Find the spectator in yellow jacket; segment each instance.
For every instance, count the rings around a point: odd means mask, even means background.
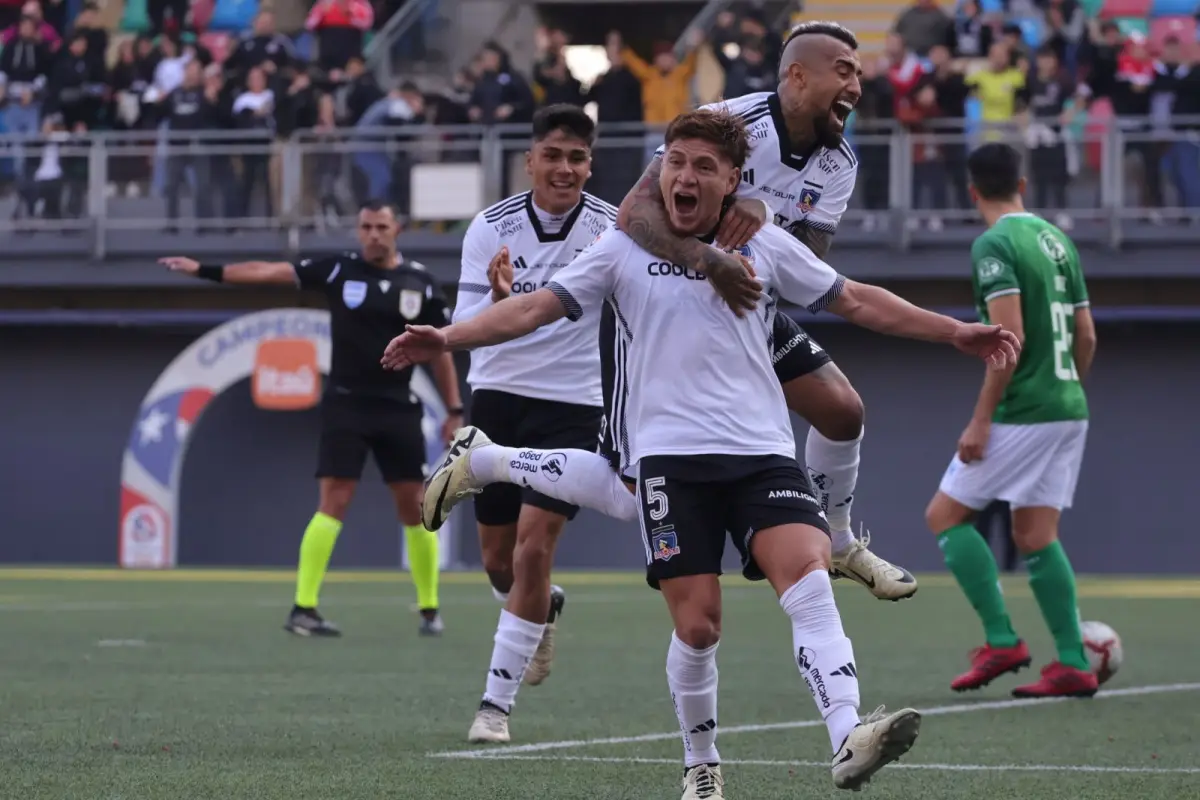
[[[677,116],[692,107],[692,80],[696,71],[696,48],[704,38],[700,31],[692,30],[688,36],[689,52],[682,61],[677,60],[672,43],[662,41],[655,45],[653,63],[648,63],[627,47],[621,49],[623,65],[639,80],[642,86],[643,120],[649,124],[666,125]],[[614,32],[609,37],[620,35]]]

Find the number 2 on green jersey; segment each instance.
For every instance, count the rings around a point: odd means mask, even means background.
[[[1061,381],[1075,381],[1079,380],[1073,356],[1073,335],[1070,322],[1073,322],[1074,307],[1069,304],[1051,301],[1050,309],[1054,339],[1054,366],[1055,376]]]

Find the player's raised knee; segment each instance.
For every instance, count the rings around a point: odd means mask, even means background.
[[[683,643],[696,650],[702,650],[711,647],[719,642],[721,630],[719,612],[713,610],[709,613],[699,613],[689,614],[676,622],[675,630],[677,636]]]

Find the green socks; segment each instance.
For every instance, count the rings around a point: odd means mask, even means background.
[[[418,606],[422,610],[438,609],[438,588],[440,557],[439,537],[437,532],[427,530],[421,524],[404,527],[407,558],[412,579],[416,589]]]
[[[999,585],[998,567],[987,543],[972,525],[964,524],[946,530],[937,537],[946,564],[983,623],[987,644],[996,647],[1013,647],[1020,641],[1012,626]]]
[[[295,605],[304,608],[315,608],[318,604],[318,595],[337,538],[342,527],[342,522],[328,515],[317,511],[306,528],[300,548]]]
[[[1075,578],[1067,555],[1059,542],[1055,541],[1040,551],[1025,555],[1031,589],[1054,639],[1060,663],[1088,672],[1089,666],[1081,636],[1077,606]]]

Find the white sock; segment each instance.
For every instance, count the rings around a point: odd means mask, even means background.
[[[835,554],[845,552],[854,542],[851,532],[850,513],[859,470],[860,453],[863,431],[853,441],[834,441],[825,437],[811,426],[806,441],[805,458],[811,484],[817,499],[825,513],[831,530],[832,549]]]
[[[685,769],[702,764],[718,764],[720,757],[715,745],[717,733],[717,700],[718,674],[716,662],[717,643],[703,650],[697,650],[685,644],[673,632],[667,656],[666,671],[673,702],[680,725],[685,749]]]
[[[508,599],[508,593],[502,592],[493,586],[492,591],[494,597],[497,601],[503,605],[507,603]]]
[[[507,712],[511,712],[523,675],[541,640],[545,624],[526,621],[503,609],[500,616],[483,700]]]
[[[851,642],[844,634],[829,575],[825,570],[814,570],[791,587],[780,597],[780,605],[792,621],[794,650],[798,667],[827,726],[832,748],[835,753],[855,726],[859,724],[858,708],[860,700],[857,674]]]
[[[574,505],[589,508],[623,521],[637,520],[638,508],[636,497],[613,470],[607,459],[597,453],[576,449],[545,450],[487,445],[471,452],[470,471],[475,482],[482,484],[501,482],[528,487],[549,497]]]

